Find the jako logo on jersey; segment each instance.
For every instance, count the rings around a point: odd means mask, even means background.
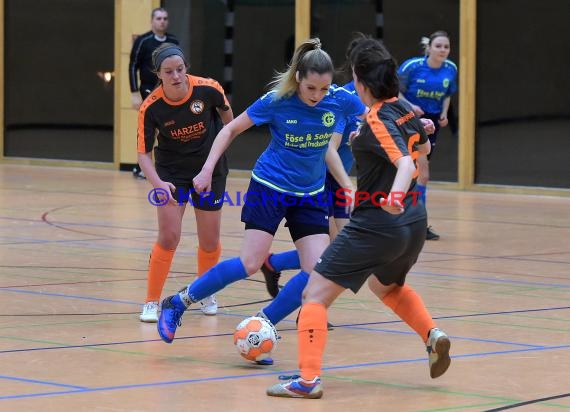
[[[285,123],[290,124],[297,124],[297,120],[295,119],[289,119],[285,121],[287,122]]]
[[[164,125],[165,127],[175,124],[175,121],[173,120],[171,120],[164,123]]]
[[[322,122],[324,126],[329,127],[333,125],[335,121],[335,115],[331,112],[327,112],[323,115],[322,120]]]
[[[190,103],[190,110],[195,114],[201,114],[204,108],[204,103],[200,100],[195,100]]]

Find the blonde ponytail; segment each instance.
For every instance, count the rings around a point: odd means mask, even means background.
[[[315,72],[319,74],[329,73],[333,73],[334,69],[331,58],[321,47],[320,39],[314,38],[305,41],[300,45],[297,48],[286,71],[277,73],[273,81],[269,83],[271,90],[275,92],[275,99],[292,96],[297,90],[298,81],[306,77],[309,72]]]

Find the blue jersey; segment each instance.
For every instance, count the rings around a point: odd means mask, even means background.
[[[351,133],[357,130],[357,128],[360,122],[356,116],[350,116],[346,119],[346,123],[342,132],[343,135],[338,149],[338,153],[343,165],[346,172],[349,173],[352,167],[354,160],[350,146],[350,142],[349,138]],[[353,80],[342,87],[351,93],[356,96],[357,96]]]
[[[445,61],[440,68],[435,69],[428,66],[427,61],[427,57],[419,57],[406,60],[397,71],[400,79],[400,90],[406,99],[410,102],[420,107],[425,113],[438,115],[441,113],[444,99],[457,91],[457,66],[449,60]]]
[[[296,93],[289,97],[277,99],[274,92],[267,93],[251,105],[247,110],[247,114],[256,125],[268,124],[272,138],[269,145],[257,161],[252,172],[252,178],[262,184],[280,192],[293,194],[299,196],[312,195],[323,191],[326,171],[325,157],[329,141],[333,132],[341,132],[342,119],[351,116],[359,116],[365,113],[366,109],[357,96],[342,88],[332,86],[326,96],[314,108],[302,102]]]

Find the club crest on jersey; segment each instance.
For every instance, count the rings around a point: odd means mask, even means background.
[[[324,126],[328,127],[332,126],[335,122],[335,117],[334,113],[330,112],[326,112],[322,117],[322,122]]]
[[[204,108],[204,103],[200,100],[195,100],[190,103],[190,109],[192,112],[193,113],[198,115],[199,114],[203,112]]]
[[[448,86],[449,88],[449,81],[450,83],[449,79],[445,78],[443,81],[443,87],[447,88]]]

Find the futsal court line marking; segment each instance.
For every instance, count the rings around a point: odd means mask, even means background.
[[[562,225],[549,224],[537,223],[533,223],[522,221],[518,222],[514,222],[502,220],[489,220],[462,218],[440,217],[435,216],[430,213],[430,221],[434,220],[441,221],[461,222],[493,225],[497,224],[504,225],[511,225],[527,227],[551,228],[556,229],[569,229],[570,226]],[[564,206],[560,206],[561,210]]]
[[[130,301],[125,301],[110,299],[91,297],[76,295],[72,295],[49,292],[35,291],[17,289],[5,288],[0,288],[0,292],[9,292],[14,293],[35,295],[53,297],[63,298],[68,299],[74,299],[108,303],[119,304],[124,304],[135,305],[138,307],[142,306],[140,302]],[[264,299],[262,300],[258,300],[243,304],[229,305],[223,306],[219,306],[219,308],[229,308],[239,306],[244,306],[252,304],[266,303],[271,299]],[[199,311],[199,308],[192,308],[188,310],[195,311]],[[73,316],[73,313],[68,315]]]
[[[115,237],[107,236],[103,238],[96,239],[74,240],[40,240],[36,241],[32,240],[28,242],[12,242],[0,243],[8,245],[13,244],[24,244],[29,243],[33,244],[42,243],[82,242],[105,240],[121,240],[144,239],[150,236],[155,236],[156,229],[139,228],[98,224],[49,221],[38,219],[22,218],[4,217],[0,216],[0,220],[20,221],[47,224],[51,227],[74,233],[85,234],[92,236],[106,236],[99,234],[92,233],[85,231],[80,231],[68,228],[62,225],[83,227],[84,226],[105,229],[113,229],[150,232],[148,235],[121,237]],[[243,231],[239,233],[226,233],[221,236],[233,239],[243,238]],[[290,239],[281,239],[277,237],[273,239],[273,243],[292,243]],[[197,236],[197,232],[191,231],[183,231],[181,236]]]
[[[494,283],[519,285],[524,286],[536,286],[548,288],[559,288],[570,289],[570,284],[562,284],[516,280],[502,279],[473,276],[467,273],[459,275],[446,274],[421,271],[412,271],[411,274],[416,276],[433,277],[441,277],[453,279],[458,279],[471,282],[478,281]],[[117,303],[140,304],[140,302],[107,300],[100,298],[93,298],[60,294],[51,294],[42,292],[21,290],[8,288],[0,288],[0,291],[4,291],[16,293],[22,293],[35,294],[68,298],[89,299],[100,301]]]
[[[59,229],[76,233],[86,234],[90,236],[101,236],[101,235],[69,228],[65,226],[95,227],[110,229],[130,230],[155,232],[155,229],[127,227],[111,225],[86,223],[65,222],[51,221],[47,219],[48,214],[60,210],[71,207],[85,206],[81,204],[78,205],[67,205],[44,212],[41,217],[41,220],[51,226]],[[501,256],[493,257],[489,256],[465,255],[440,252],[439,254],[458,256],[462,256],[473,259],[500,258],[509,259],[512,257],[508,256],[503,257]],[[223,237],[234,238],[242,238],[243,234],[224,234]],[[132,239],[130,238],[124,238],[107,236],[108,239],[123,240]],[[194,236],[198,232],[184,232],[183,235],[188,236]],[[289,242],[289,240],[274,239],[274,242]],[[0,217],[2,219],[19,220],[18,218]],[[550,263],[557,263],[568,264],[568,262],[547,262]],[[40,222],[40,221],[33,219],[26,219],[35,222]],[[447,259],[443,261],[456,260],[454,259]],[[529,260],[533,261],[544,262],[540,260]],[[90,239],[93,240],[105,240],[103,239]],[[437,254],[434,252],[425,252],[428,253]],[[518,260],[526,260],[524,259],[515,259]],[[564,254],[565,252],[560,252]]]
[[[486,269],[475,269],[471,267],[468,270],[471,272],[500,275],[506,277],[513,277],[517,278],[522,277],[528,278],[543,279],[562,280],[566,280],[569,278],[566,276],[559,276],[545,275],[516,272],[502,270],[500,271],[494,271]],[[463,261],[459,259],[458,260],[440,261],[432,260],[434,261],[425,261],[421,262],[421,266],[426,267],[429,269],[443,269],[445,270],[449,268],[448,266],[442,266],[434,264],[433,263],[453,262],[457,263],[461,263]]]
[[[526,258],[522,257],[500,256],[470,256],[468,255],[464,257],[460,254],[442,253],[445,255],[449,255],[454,258],[442,259],[423,259],[418,261],[419,264],[428,264],[450,262],[457,262],[481,260],[492,259],[501,259],[509,261],[524,262],[542,263],[566,265],[570,265],[570,262],[566,261],[553,260],[537,259]],[[553,254],[560,255],[566,255],[570,253],[570,252],[565,251],[563,252],[558,252]],[[423,252],[422,250],[422,254],[428,254],[431,252]],[[500,271],[495,273],[501,273]]]
[[[534,256],[538,257],[542,256],[546,257],[552,255],[566,255],[570,254],[570,250],[565,250],[561,251],[544,253],[532,253],[521,255],[522,254],[496,255],[477,255],[461,254],[449,252],[436,252],[424,250],[422,252],[423,255],[436,255],[451,256],[454,258],[442,259],[435,259],[431,260],[427,259],[418,262],[423,263],[454,262],[460,260],[500,259],[527,262],[561,264],[565,265],[570,264],[570,261],[551,260],[532,258]]]
[[[566,397],[570,397],[570,392],[565,394],[557,395],[553,396],[538,398],[531,400],[516,403],[497,408],[484,411],[485,412],[497,412],[520,407],[532,404],[544,402],[552,400],[559,399]]]
[[[0,292],[6,292],[24,294],[36,295],[69,299],[73,299],[93,301],[109,303],[120,304],[125,304],[141,306],[141,302],[129,301],[125,301],[110,299],[91,297],[82,296],[78,295],[72,295],[56,293],[37,291],[24,290],[18,289],[4,288],[0,288]]]
[[[82,223],[59,221],[52,222],[71,226],[81,226],[112,229],[142,231],[155,233],[156,229],[130,227],[111,225],[105,225],[98,223]],[[470,258],[475,259],[506,258],[517,257],[520,255],[494,256],[467,254],[448,252],[441,252],[424,250],[421,254],[432,255],[443,255],[466,259]],[[0,216],[0,220],[20,221],[38,223],[47,223],[38,218],[18,218],[7,216]],[[243,233],[233,235],[229,234],[222,234],[223,237],[236,238],[243,237]],[[181,235],[188,236],[192,236],[197,235],[197,232],[189,231],[184,231]],[[273,242],[278,241],[291,243],[291,239],[280,239],[276,238]],[[569,252],[563,251],[561,252],[550,252],[547,254],[564,254]],[[529,254],[532,255],[545,255],[545,253],[538,253],[536,254]],[[444,260],[437,260],[440,261],[448,261],[448,259]]]
[[[485,343],[492,343],[496,344],[518,346],[522,347],[535,348],[540,348],[549,347],[546,345],[542,345],[528,344],[513,342],[489,339],[473,338],[456,336],[448,335],[453,341],[467,341]],[[387,329],[373,328],[369,328],[354,326],[344,326],[345,328],[353,330],[357,330],[373,332],[377,332],[393,334],[412,335],[416,335],[416,332],[412,331],[402,331]]]
[[[526,309],[506,311],[487,312],[466,314],[458,315],[450,315],[434,316],[433,319],[436,320],[475,317],[497,315],[506,315],[526,313],[547,311],[566,310],[570,309],[570,306],[565,306],[561,307],[540,308],[530,309]],[[377,322],[372,322],[356,323],[344,325],[341,324],[337,325],[335,323],[335,327],[352,326],[364,326],[369,325],[390,324],[394,324],[403,323],[403,321],[398,319],[398,320],[385,321]]]
[[[280,371],[272,371],[241,375],[227,375],[223,376],[160,382],[102,387],[88,388],[69,391],[49,392],[0,396],[0,401],[4,400],[73,394],[110,391],[175,385],[200,383],[218,381],[253,378],[265,376],[269,376],[298,373],[298,370],[282,370]],[[321,369],[324,371],[348,370],[358,368],[364,368],[397,364],[426,363],[426,357],[411,359],[404,359],[388,361],[362,363],[324,367]],[[470,358],[488,356],[493,356],[517,353],[565,349],[569,349],[570,345],[564,345],[560,346],[518,349],[501,351],[483,352],[459,355],[453,356],[453,359]]]
[[[554,283],[538,282],[519,280],[502,279],[473,276],[469,273],[465,273],[458,275],[438,273],[422,271],[413,271],[409,273],[413,276],[440,277],[458,279],[464,281],[478,281],[494,283],[502,283],[526,286],[537,286],[549,288],[570,288],[570,284],[558,284]]]
[[[57,350],[74,349],[95,347],[116,346],[130,344],[161,342],[161,339],[148,339],[144,340],[120,341],[79,345],[63,345],[21,349],[10,349],[0,351],[0,354],[49,350]],[[389,329],[365,328],[359,326],[365,325],[374,325],[404,323],[399,319],[398,321],[390,321],[361,324],[355,324],[335,325],[335,328],[343,328],[361,330],[367,330],[373,332],[377,332],[412,335],[416,333],[409,331],[401,331]],[[456,336],[452,336],[453,339],[460,340],[509,345],[536,348],[547,348],[550,346],[540,345],[536,345],[514,342],[500,341],[477,338]],[[233,330],[232,332],[203,335],[179,336],[174,339],[178,341],[193,339],[210,338],[229,336],[233,336]],[[282,328],[278,330],[282,333],[287,332],[295,332],[297,328]],[[244,317],[240,314],[218,314],[222,316],[235,317]],[[295,321],[286,319],[281,322],[285,323],[292,323]],[[494,313],[489,313],[489,315],[497,315]],[[485,314],[480,314],[480,316],[485,316]],[[553,310],[558,308],[550,308]],[[470,317],[473,315],[466,315]]]
[[[497,256],[483,255],[461,254],[462,253],[445,252],[429,251],[425,249],[421,251],[423,255],[434,255],[451,256],[459,258],[463,257],[464,260],[471,259],[475,260],[482,259],[500,259],[522,261],[529,261],[541,263],[551,263],[569,264],[570,262],[566,261],[557,261],[538,259],[532,259],[526,257],[538,256],[565,255],[569,254],[570,250],[565,250],[553,252],[546,252],[521,254],[495,255]],[[420,262],[426,263],[457,261],[459,259],[439,259],[437,260],[424,260]]]
[[[55,386],[73,389],[87,389],[87,387],[83,386],[72,385],[53,382],[38,380],[4,375],[0,375],[0,379],[5,379],[5,380],[22,382],[29,383],[44,385]]]
[[[115,240],[130,240],[136,238],[117,238],[111,239],[107,237],[105,238],[76,239],[42,240],[34,239],[27,241],[6,241],[0,242],[0,245],[5,246],[29,245],[48,244],[69,244],[79,246],[89,246],[93,247],[95,245],[86,245],[83,243],[88,242],[104,241]],[[138,250],[133,248],[128,248],[128,249],[134,251]],[[104,248],[105,249],[109,249],[112,247]],[[144,237],[140,237],[136,239],[140,239]],[[113,247],[116,249],[118,247]],[[123,248],[123,250],[127,248]]]
[[[145,281],[148,279],[147,278],[109,279],[104,279],[85,281],[66,282],[48,283],[34,284],[16,285],[0,286],[0,289],[8,289],[51,286],[70,285],[105,283],[141,281]],[[196,272],[169,271],[169,279],[183,279],[195,276]],[[147,273],[147,269],[133,269],[111,268],[75,268],[67,267],[73,269],[97,270],[141,272]],[[245,281],[265,284],[264,280],[246,278]],[[66,269],[66,267],[41,267],[43,268]],[[81,275],[88,276],[93,276],[87,273]],[[5,267],[10,267],[0,265],[0,268]],[[271,302],[271,297],[266,300]],[[65,273],[71,275],[75,275],[72,273]],[[176,274],[175,276],[171,276],[171,274]]]

